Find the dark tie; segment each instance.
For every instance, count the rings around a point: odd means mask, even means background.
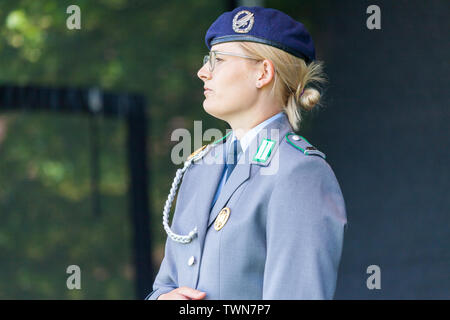
[[[230,148],[230,150],[228,154],[227,153],[227,158],[225,164],[224,169],[222,173],[222,178],[223,180],[223,175],[225,175],[225,183],[236,165],[237,161],[239,155],[242,151],[240,144],[238,140],[235,140]],[[220,192],[218,189],[211,205],[211,209],[213,208],[219,196]]]
[[[240,145],[239,140],[236,139],[233,143],[227,156],[227,160],[225,165],[226,175],[225,180],[226,182],[234,169],[238,161],[238,157],[239,155],[242,151],[242,149]]]

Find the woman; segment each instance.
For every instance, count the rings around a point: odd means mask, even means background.
[[[344,201],[337,181],[323,154],[294,132],[300,124],[300,108],[308,110],[319,102],[320,92],[308,85],[323,80],[321,64],[314,61],[315,51],[311,38],[303,25],[280,11],[257,7],[241,7],[223,14],[212,24],[206,35],[206,45],[211,50],[198,74],[205,87],[204,109],[207,113],[228,123],[233,132],[196,152],[188,158],[183,169],[178,172],[165,208],[164,225],[168,235],[164,258],[148,299],[332,299],[334,294],[346,220]],[[168,214],[177,186],[181,180],[172,226],[168,226]]]

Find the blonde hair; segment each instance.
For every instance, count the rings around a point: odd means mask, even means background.
[[[251,42],[239,42],[239,45],[253,57],[259,60],[269,59],[273,64],[275,69],[274,81],[272,88],[272,92],[283,106],[283,110],[286,114],[290,123],[294,130],[298,130],[301,122],[301,109],[308,111],[318,105],[322,94],[315,88],[309,86],[313,84],[318,88],[327,81],[326,77],[323,71],[323,63],[319,61],[314,61],[308,64],[302,59],[294,56],[282,50],[268,45]]]

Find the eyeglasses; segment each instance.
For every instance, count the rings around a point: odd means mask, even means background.
[[[235,53],[226,52],[214,51],[210,51],[208,55],[205,55],[203,61],[203,65],[204,65],[209,62],[209,70],[211,73],[214,69],[216,60],[216,55],[218,54],[222,55],[226,55],[238,57],[255,60],[259,60],[258,59],[248,56]]]

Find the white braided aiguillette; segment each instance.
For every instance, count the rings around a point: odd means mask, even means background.
[[[197,226],[187,235],[181,235],[174,233],[171,229],[169,225],[169,215],[173,200],[174,200],[178,186],[185,172],[190,166],[194,162],[202,158],[208,151],[209,151],[210,147],[209,144],[206,148],[190,159],[185,161],[183,168],[177,170],[167,199],[164,207],[163,216],[163,227],[167,234],[173,241],[178,242],[185,244],[190,243],[197,234]]]

